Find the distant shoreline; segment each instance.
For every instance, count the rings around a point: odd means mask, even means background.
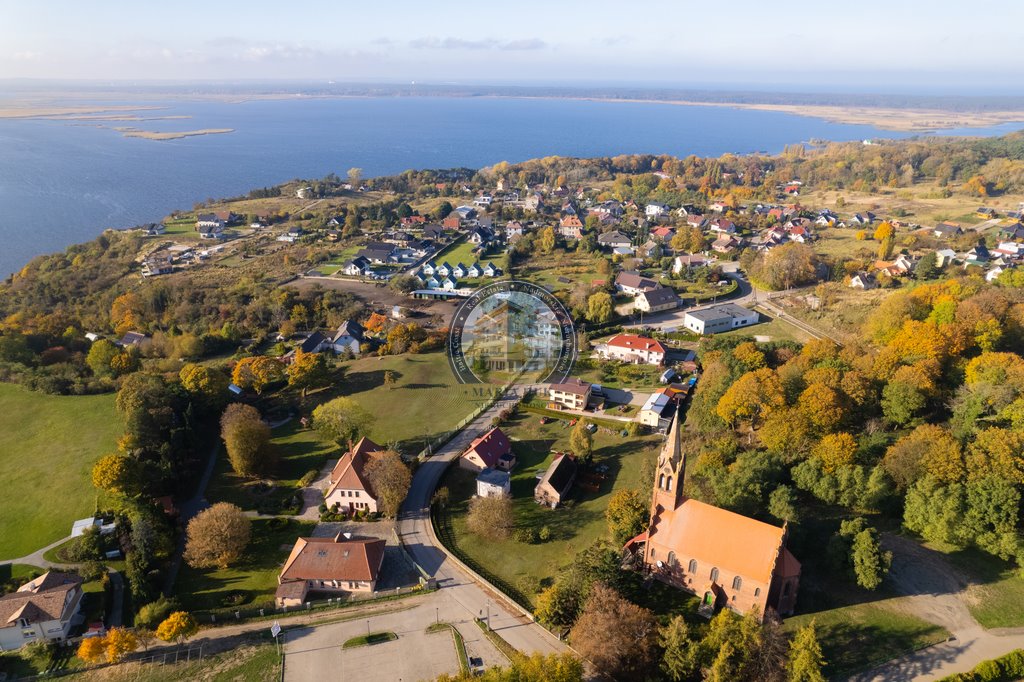
[[[869,125],[885,131],[911,133],[922,133],[962,128],[984,128],[1009,123],[1024,123],[1024,108],[992,111],[958,111],[940,108],[857,105],[795,104],[667,99],[635,97],[623,98],[608,96],[513,94],[454,94],[434,93],[414,94],[396,91],[391,93],[337,94],[312,93],[190,94],[145,95],[149,98],[173,100],[221,101],[227,103],[240,103],[257,100],[287,100],[362,99],[400,97],[454,97],[501,99],[571,100],[615,103],[660,104],[679,106],[719,107],[776,112],[824,120],[832,123],[854,125]],[[165,108],[157,105],[85,105],[59,106],[48,104],[30,104],[26,101],[22,104],[0,102],[0,119],[93,120],[149,120],[135,113]],[[211,132],[190,131],[179,138]],[[150,139],[175,139],[171,137],[153,137],[133,135]],[[214,129],[218,132],[231,132],[226,129]],[[158,116],[152,119],[171,118]]]
[[[199,136],[231,133],[235,130],[231,128],[215,128],[186,131],[178,131],[164,132],[148,131],[132,128],[119,127],[113,129],[119,132],[125,137],[130,137],[161,141],[179,139],[190,137]]]

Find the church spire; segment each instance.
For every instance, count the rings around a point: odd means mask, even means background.
[[[666,441],[659,456],[654,488],[654,508],[673,510],[678,507],[682,500],[682,493],[685,471],[685,457],[682,452],[679,429],[680,416],[678,412],[670,427]]]

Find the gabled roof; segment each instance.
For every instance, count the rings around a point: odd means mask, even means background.
[[[776,526],[692,499],[684,499],[675,510],[664,510],[659,513],[662,517],[655,533],[659,542],[681,555],[695,558],[700,564],[718,568],[729,574],[741,575],[768,584],[784,550],[785,528]],[[785,569],[799,573],[799,563],[791,556],[785,559],[792,564]]]
[[[550,485],[560,496],[566,493],[573,480],[577,470],[577,464],[573,458],[565,454],[558,454],[537,485],[540,486],[546,483]]]
[[[507,437],[500,429],[496,427],[474,440],[466,451],[463,456],[473,453],[477,454],[487,467],[494,467],[498,462],[501,456],[511,451],[511,446]]]
[[[607,343],[608,346],[620,347],[628,349],[665,353],[665,347],[659,342],[651,338],[628,334],[619,334],[612,337]]]
[[[330,483],[324,497],[333,493],[336,489],[340,488],[364,491],[372,497],[376,496],[364,474],[365,467],[373,454],[384,450],[383,448],[364,436],[351,451],[345,452],[332,470],[329,479]]]
[[[677,302],[680,300],[674,289],[667,287],[642,292],[639,296],[645,299],[649,306],[657,306],[672,302]]]
[[[340,535],[327,538],[298,538],[283,568],[279,579],[281,583],[296,580],[376,581],[383,559],[386,542],[382,539],[371,538],[347,539]]]
[[[550,390],[566,393],[570,393],[578,395],[584,395],[591,390],[591,384],[576,377],[569,377],[564,382],[550,385]]]
[[[299,348],[303,351],[307,353],[316,351],[320,345],[328,341],[327,337],[319,331],[315,331],[303,341]]]
[[[661,286],[655,280],[645,277],[636,272],[624,271],[618,274],[615,280],[615,285],[637,289],[654,289]]]
[[[358,322],[351,320],[345,320],[338,328],[331,342],[337,343],[342,337],[349,336],[360,341],[363,339],[364,329]]]
[[[76,589],[82,582],[81,577],[74,574],[51,571],[23,585],[16,591],[0,597],[0,628],[16,626],[19,619],[25,619],[29,624],[64,619],[68,591]]]

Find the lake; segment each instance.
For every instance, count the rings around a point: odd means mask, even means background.
[[[899,138],[909,136],[861,125],[846,125],[782,113],[712,107],[554,99],[389,97],[383,98],[257,100],[235,103],[200,101],[151,102],[166,109],[140,115],[190,115],[189,119],[105,123],[161,131],[231,128],[236,132],[165,141],[130,138],[84,121],[0,120],[0,277],[17,270],[32,257],[91,239],[106,227],[123,227],[159,220],[174,209],[188,209],[205,198],[233,196],[295,178],[319,178],[333,171],[343,176],[350,167],[362,167],[365,176],[393,174],[411,168],[483,167],[503,160],[511,162],[552,155],[587,157],[631,153],[718,156],[724,153],[779,152],[785,145],[814,139],[853,140],[875,137]],[[1018,129],[1018,123],[991,128],[943,132],[993,136]]]

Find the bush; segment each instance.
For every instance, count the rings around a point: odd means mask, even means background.
[[[538,537],[540,541],[545,542],[551,538],[552,532],[549,526],[545,525],[540,529]]]
[[[520,528],[513,531],[512,536],[515,541],[527,544],[535,544],[539,538],[537,532],[534,528],[531,527],[527,528]]]
[[[80,576],[87,582],[98,580],[107,574],[107,569],[100,561],[91,560],[84,563],[79,569]]]
[[[177,602],[164,596],[160,596],[156,601],[144,605],[139,609],[134,622],[135,626],[152,630],[172,612],[178,608]]]
[[[298,483],[298,487],[302,488],[310,486],[317,478],[319,475],[319,471],[316,469],[311,469],[299,479]]]

